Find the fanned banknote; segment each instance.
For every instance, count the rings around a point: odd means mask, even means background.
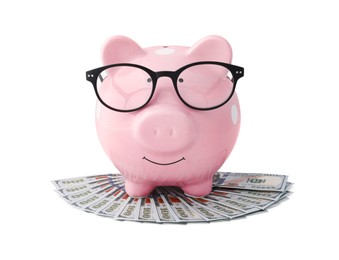
[[[52,181],[58,195],[75,208],[101,216],[119,220],[155,223],[196,223],[201,222],[224,221],[248,215],[255,212],[266,210],[274,204],[283,200],[292,192],[288,191],[293,184],[287,181],[288,175],[252,173],[217,172],[213,179],[213,185],[212,192],[207,196],[200,198],[191,197],[186,194],[178,187],[157,187],[149,196],[142,198],[133,198],[128,195],[124,188],[124,176],[118,173],[110,174],[85,176]]]
[[[223,172],[219,172],[214,175],[213,181],[213,185],[221,187],[252,190],[271,191],[284,191],[286,187],[287,181],[288,176],[284,175],[271,174],[253,173],[245,173]]]

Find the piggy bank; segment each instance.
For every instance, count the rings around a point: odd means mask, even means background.
[[[96,110],[96,127],[99,139],[105,152],[116,167],[125,177],[125,190],[132,197],[145,197],[157,186],[178,186],[188,195],[199,197],[209,194],[212,188],[212,177],[225,161],[234,147],[240,127],[240,110],[235,88],[237,80],[244,75],[244,69],[231,64],[232,51],[228,42],[220,36],[208,36],[195,43],[192,47],[176,46],[161,46],[142,48],[135,41],[123,36],[111,37],[103,46],[102,57],[104,66],[87,72],[86,77],[93,85],[98,99]]]

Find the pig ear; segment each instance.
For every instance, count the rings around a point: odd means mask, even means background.
[[[137,57],[145,54],[145,51],[135,42],[129,38],[128,38],[124,36],[114,36],[110,38],[109,38],[104,45],[102,52],[102,56],[103,64],[106,65],[117,63],[120,63],[127,62],[136,58]]]
[[[223,38],[219,36],[207,36],[199,41],[195,44],[188,50],[188,54],[193,60],[200,61],[219,61],[229,63],[231,63],[232,59],[232,50],[230,44]]]

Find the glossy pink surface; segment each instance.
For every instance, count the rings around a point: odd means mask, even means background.
[[[179,186],[188,194],[194,196],[205,196],[211,191],[213,175],[222,165],[234,147],[238,135],[240,124],[240,109],[236,93],[227,104],[219,108],[208,111],[195,110],[188,107],[180,100],[176,93],[170,78],[160,77],[154,95],[148,106],[136,111],[127,113],[116,112],[105,107],[99,102],[97,103],[96,122],[97,130],[100,141],[106,153],[114,164],[126,178],[125,186],[128,194],[134,197],[146,196],[157,186],[166,185]],[[136,43],[130,39],[122,36],[116,36],[109,39],[104,46],[103,53],[103,59],[104,65],[119,63],[133,63],[147,67],[154,71],[174,71],[187,64],[199,61],[216,61],[231,63],[232,55],[231,47],[225,39],[217,36],[209,36],[204,38],[191,47],[173,46],[142,48]],[[138,97],[129,97],[120,102],[132,103],[138,103],[144,93],[140,92]],[[134,83],[140,75],[128,75],[127,84],[133,89]],[[187,94],[195,102],[202,102],[203,96]],[[211,98],[218,98],[218,92],[210,93],[206,90]],[[111,76],[117,80],[122,79],[117,73]],[[118,99],[117,95],[113,95],[106,98]],[[213,71],[202,71],[201,73],[213,73]],[[103,92],[106,86],[104,81]],[[200,82],[198,75],[196,81]]]

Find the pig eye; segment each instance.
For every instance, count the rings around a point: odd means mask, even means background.
[[[147,80],[148,83],[152,82],[152,80],[153,79],[149,78]]]
[[[183,78],[179,78],[178,80],[180,83],[184,82],[184,79]]]

